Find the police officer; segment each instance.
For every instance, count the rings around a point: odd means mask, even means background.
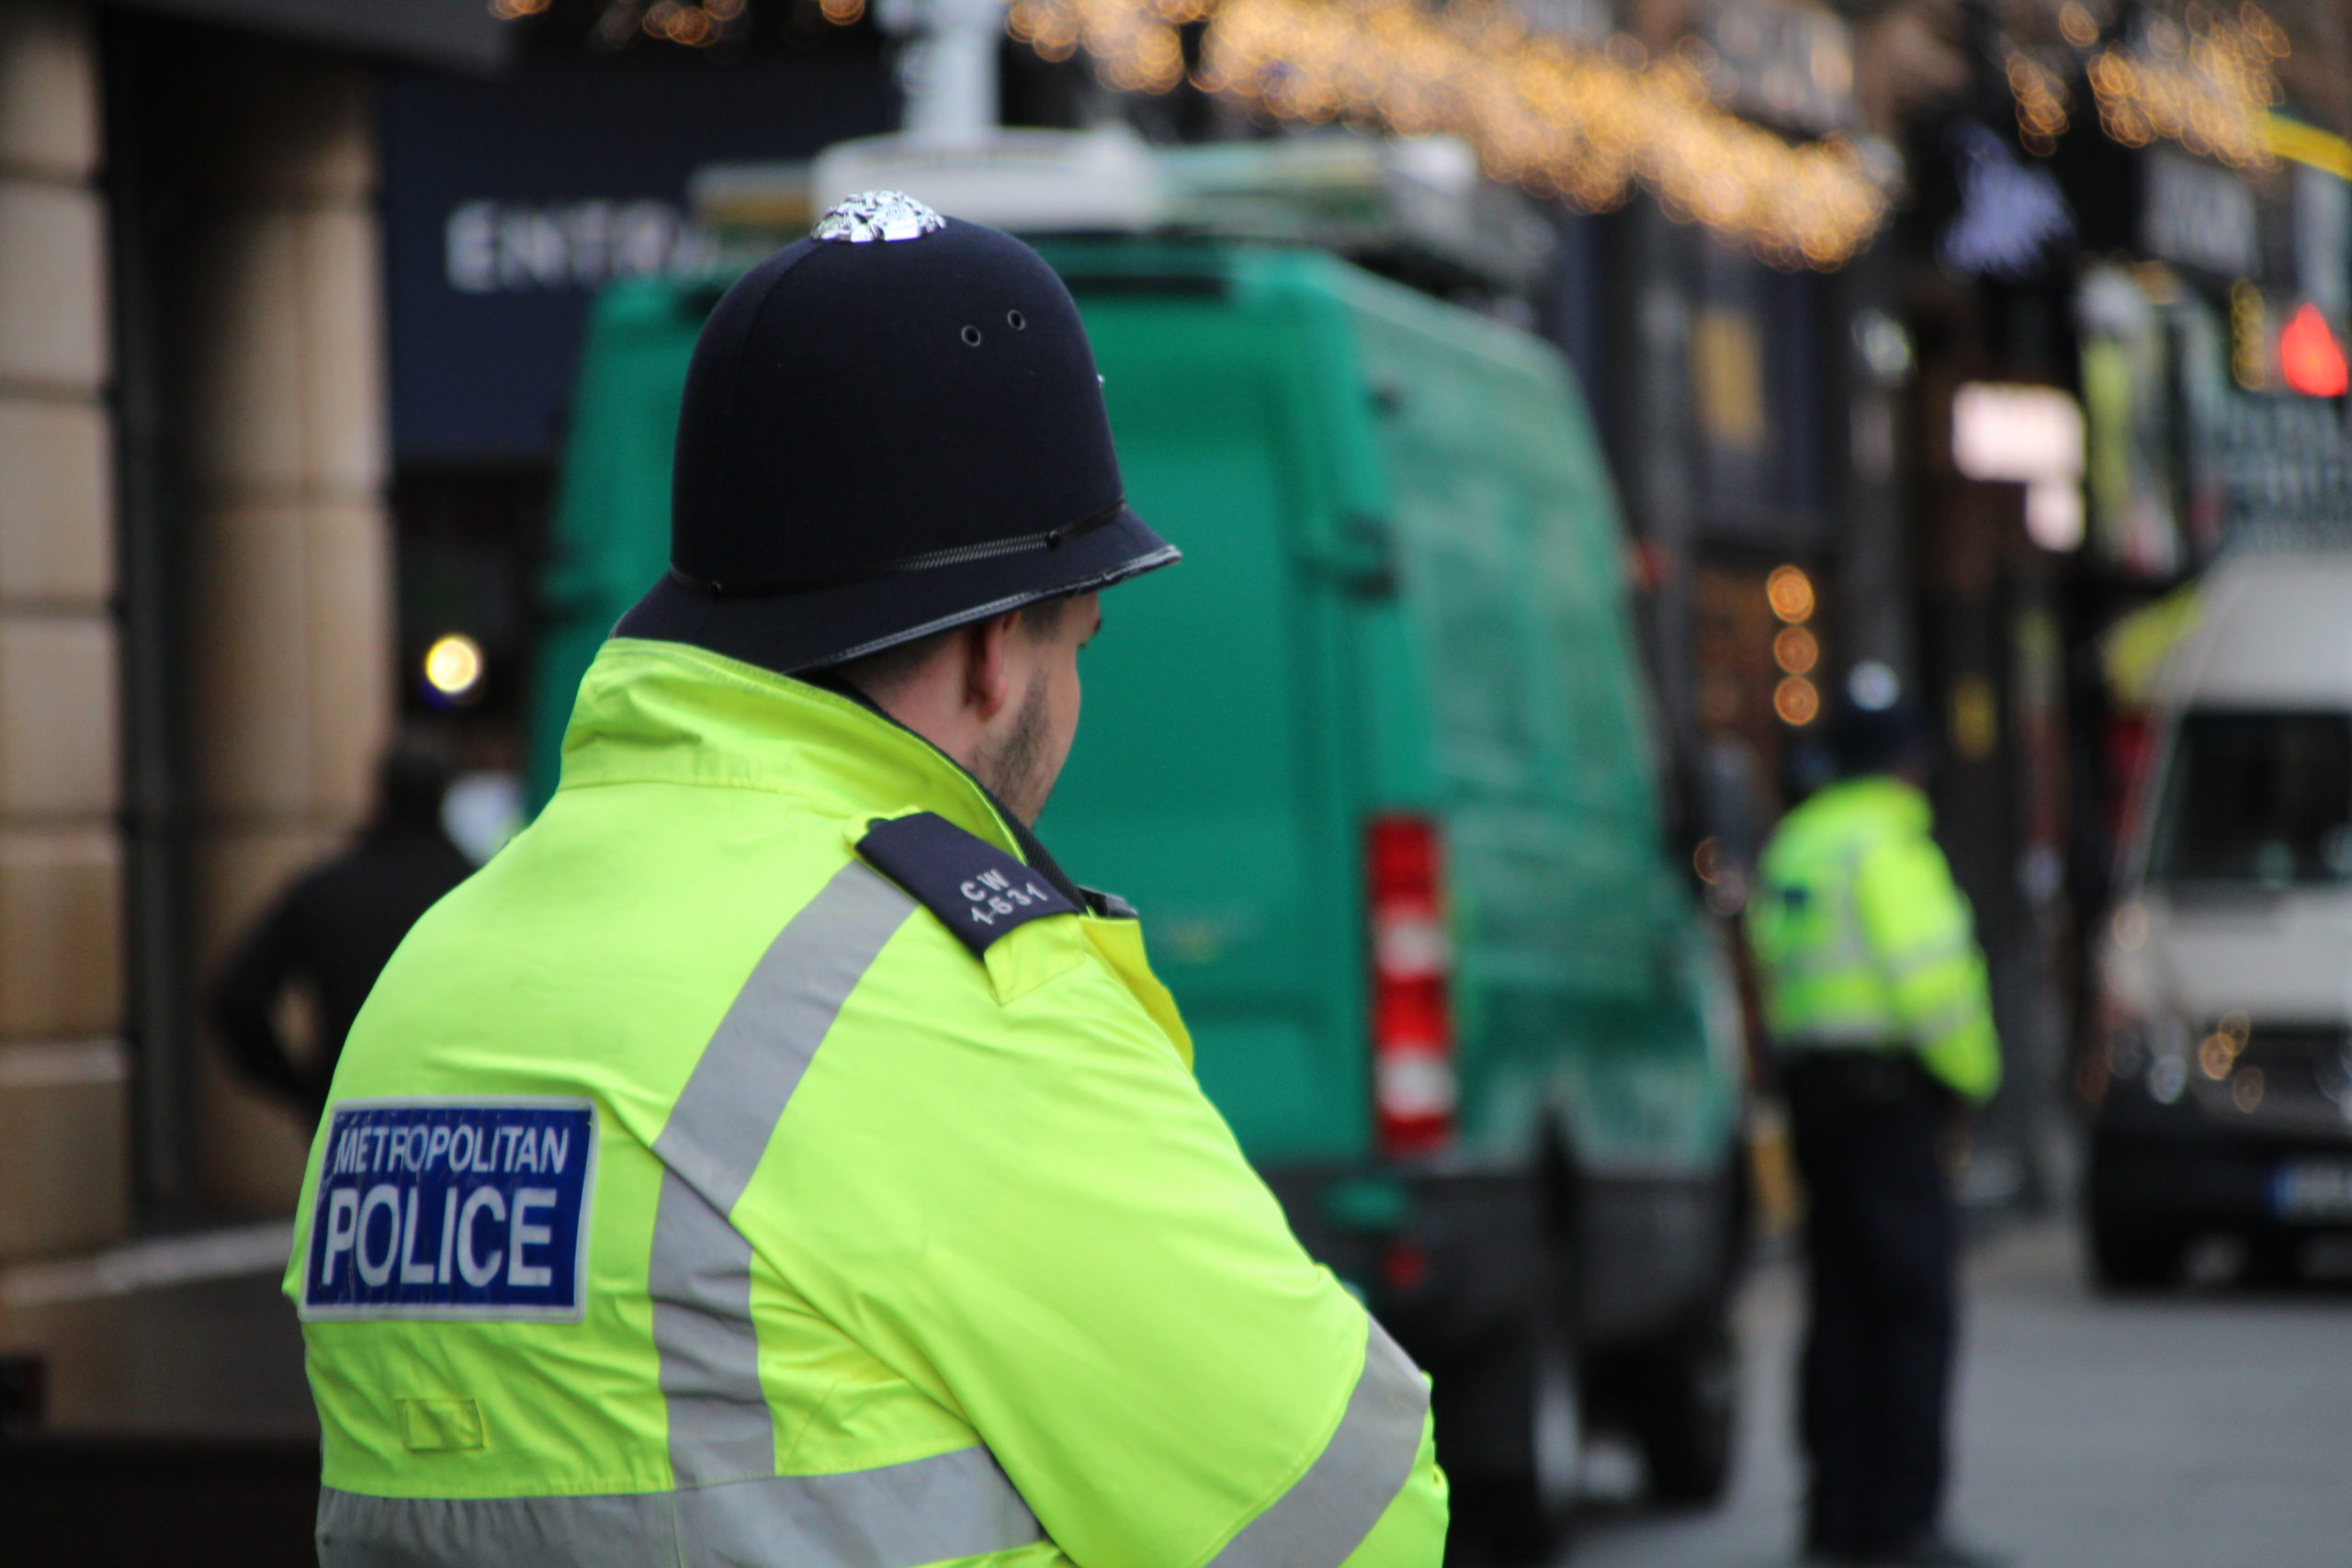
[[[1070,297],[1036,254],[1009,237],[885,193],[852,198],[741,279],[712,311],[692,358],[677,437],[671,570],[623,620],[585,676],[564,744],[561,786],[539,819],[417,926],[356,1021],[312,1157],[288,1287],[299,1304],[323,1436],[322,1564],[904,1567],[940,1562],[1401,1567],[1438,1562],[1447,1514],[1422,1376],[1332,1277],[1309,1261],[1190,1074],[1190,1040],[1122,902],[1071,883],[1032,834],[1079,719],[1078,649],[1098,628],[1097,591],[1178,558],[1125,503],[1094,364]]]
[[[1834,718],[1828,752],[1837,776],[1796,807],[1777,828],[1761,857],[1749,921],[1769,1030],[1780,1054],[1797,1163],[1806,1187],[1811,1322],[1803,1357],[1801,1428],[1810,1465],[1806,1547],[1817,1561],[1965,1566],[1995,1561],[1952,1541],[1940,1529],[1954,1336],[1956,1213],[1945,1161],[1956,1111],[1990,1097],[2001,1073],[1982,955],[1973,937],[1971,913],[1930,834],[1931,810],[1921,786],[1931,746],[1926,726],[1910,708],[1850,704]]]

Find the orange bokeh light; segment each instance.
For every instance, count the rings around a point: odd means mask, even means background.
[[[1766,584],[1767,597],[1774,613],[1785,623],[1800,623],[1810,617],[1815,606],[1815,594],[1811,580],[1802,569],[1792,565],[1783,565],[1770,572]]]
[[[1800,728],[1812,723],[1820,714],[1821,701],[1818,691],[1812,682],[1803,677],[1792,676],[1780,681],[1774,691],[1773,705],[1776,714],[1784,723]]]

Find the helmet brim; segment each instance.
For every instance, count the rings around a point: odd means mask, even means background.
[[[615,626],[613,636],[687,643],[786,675],[829,667],[1039,602],[1102,589],[1181,559],[1180,552],[1127,507],[1114,517],[1053,547],[818,589],[776,593],[732,594],[707,589],[666,572]]]

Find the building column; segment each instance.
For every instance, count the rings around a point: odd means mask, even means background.
[[[192,122],[187,273],[175,288],[183,377],[173,401],[184,439],[185,728],[192,819],[189,862],[192,974],[208,987],[234,944],[295,876],[344,842],[369,811],[374,761],[389,732],[393,697],[390,536],[384,501],[386,412],[371,87],[365,66],[284,46],[223,38],[206,47]],[[200,1030],[195,1156],[201,1200],[215,1213],[280,1213],[293,1205],[311,1129],[232,1078],[209,1030]]]
[[[118,826],[119,746],[108,336],[104,206],[94,184],[99,164],[98,79],[91,18],[85,7],[46,0],[0,0],[0,1262],[86,1248],[118,1239],[128,1228],[129,1119],[121,981],[122,852]]]

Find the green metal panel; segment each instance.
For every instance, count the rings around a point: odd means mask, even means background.
[[[1700,1171],[1721,1161],[1730,1135],[1739,1066],[1719,959],[1664,859],[1645,715],[1621,600],[1617,513],[1589,423],[1555,355],[1525,334],[1375,279],[1318,253],[1113,242],[1053,247],[1093,338],[1132,503],[1186,551],[1186,562],[1106,595],[1107,635],[1085,654],[1086,719],[1042,832],[1077,876],[1121,890],[1143,907],[1156,962],[1195,1030],[1200,1077],[1254,1158],[1270,1163],[1357,1159],[1372,1152],[1360,831],[1376,809],[1430,809],[1445,825],[1458,942],[1464,1154],[1478,1164],[1516,1162],[1546,1111],[1564,1118],[1582,1158],[1601,1168]],[[533,768],[543,798],[578,677],[605,630],[662,568],[674,409],[710,288],[653,283],[615,289],[594,317],[559,517]]]
[[[1495,1156],[1521,1147],[1546,1106],[1566,1121],[1580,1160],[1598,1168],[1690,1168],[1720,1159],[1736,1099],[1736,1043],[1710,1026],[1706,976],[1690,959],[1704,931],[1664,856],[1650,735],[1623,606],[1619,517],[1589,423],[1556,355],[1521,333],[1358,275],[1340,275],[1364,374],[1373,383],[1392,502],[1389,522],[1407,638],[1441,701],[1428,705],[1427,734],[1449,854],[1457,942],[1464,1142]],[[1365,690],[1375,711],[1396,701],[1394,686],[1374,681]]]
[[[1357,932],[1346,919],[1345,805],[1331,798],[1330,763],[1345,753],[1333,732],[1323,629],[1298,584],[1300,524],[1332,510],[1331,474],[1317,462],[1295,295],[1261,287],[1215,252],[1123,248],[1052,254],[1073,281],[1103,378],[1130,502],[1186,551],[1185,563],[1106,595],[1107,633],[1085,654],[1086,711],[1077,750],[1041,829],[1072,873],[1141,897],[1156,964],[1185,1009],[1202,1081],[1260,1160],[1333,1159],[1360,1154],[1368,1141]]]
[[[1518,1160],[1547,1109],[1564,1118],[1582,1158],[1604,1168],[1702,1169],[1722,1158],[1736,1099],[1737,1066],[1716,954],[1664,858],[1648,727],[1622,602],[1618,515],[1591,430],[1556,355],[1522,334],[1311,254],[1123,245],[1057,248],[1097,344],[1133,501],[1190,553],[1187,565],[1111,597],[1114,631],[1091,658],[1087,724],[1046,828],[1061,852],[1143,904],[1164,973],[1199,1030],[1203,1077],[1260,1158],[1366,1153],[1370,1140],[1359,830],[1374,810],[1438,811],[1452,858],[1465,1155],[1483,1162]],[[1206,773],[1178,761],[1190,750],[1224,759]]]

